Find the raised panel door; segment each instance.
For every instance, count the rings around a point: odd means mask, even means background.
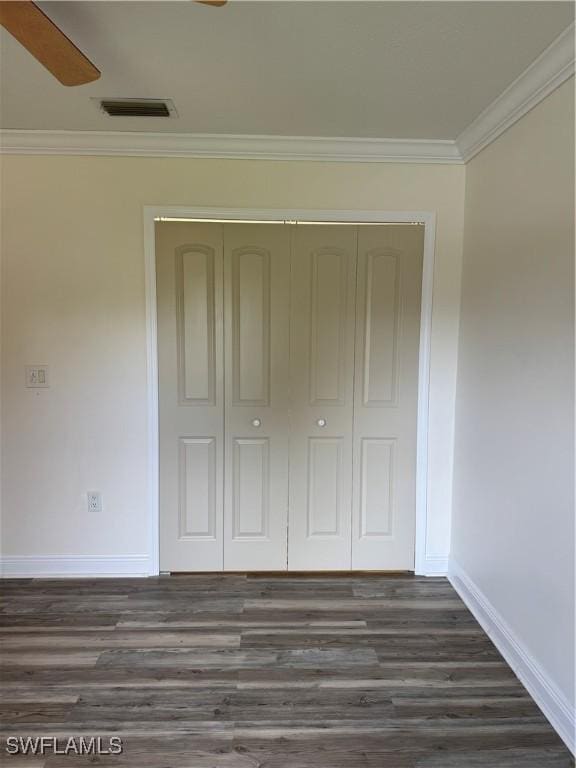
[[[285,570],[287,566],[288,454],[289,432],[289,321],[290,229],[283,225],[224,224],[225,340],[224,569],[229,570]]]
[[[160,566],[163,571],[183,571],[220,570],[223,566],[223,467],[224,445],[223,376],[223,277],[222,224],[161,222],[156,226],[156,264],[159,390],[160,485]]]
[[[359,226],[355,376],[353,485],[352,565],[354,569],[412,570],[414,566],[416,483],[416,440],[421,288],[424,227],[416,225]]]
[[[353,226],[297,225],[294,229],[291,290],[291,343],[290,376],[291,387],[290,452],[289,570],[349,569],[351,562],[351,511],[354,343],[357,228]]]

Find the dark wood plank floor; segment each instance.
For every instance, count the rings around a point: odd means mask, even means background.
[[[2,581],[2,754],[7,735],[119,735],[125,748],[122,756],[25,758],[1,756],[2,765],[60,768],[94,765],[139,768],[543,768],[567,768],[574,765],[570,754],[447,581],[406,576],[264,577],[237,575],[199,575],[147,579]]]

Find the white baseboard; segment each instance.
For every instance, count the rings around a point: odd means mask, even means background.
[[[532,697],[538,706],[573,754],[575,753],[575,724],[576,712],[567,699],[538,662],[528,651],[525,646],[479,588],[456,562],[450,559],[448,577],[453,586]]]
[[[426,555],[424,559],[424,567],[422,575],[429,576],[446,576],[448,573],[448,569],[449,559],[447,555]]]
[[[145,555],[105,556],[39,555],[41,556],[4,556],[0,558],[0,578],[22,578],[107,577],[144,577],[151,574],[149,558]]]
[[[0,578],[34,578],[97,577],[144,577],[157,574],[151,566],[149,557],[145,555],[107,556],[45,555],[37,556],[0,556]],[[420,575],[433,576],[445,576],[448,572],[448,557],[444,555],[430,555],[425,557],[424,567]]]

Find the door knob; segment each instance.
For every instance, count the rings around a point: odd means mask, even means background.
[[[255,427],[260,427],[261,425],[261,420],[258,418],[254,418],[251,422],[252,426]]]
[[[317,423],[317,426],[321,427],[325,427],[327,423],[325,419],[323,418],[319,418],[316,423]]]

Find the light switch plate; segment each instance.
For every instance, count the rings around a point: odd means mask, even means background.
[[[26,386],[32,388],[45,387],[49,387],[48,368],[47,366],[42,366],[34,365],[34,366],[25,366],[26,380]]]

